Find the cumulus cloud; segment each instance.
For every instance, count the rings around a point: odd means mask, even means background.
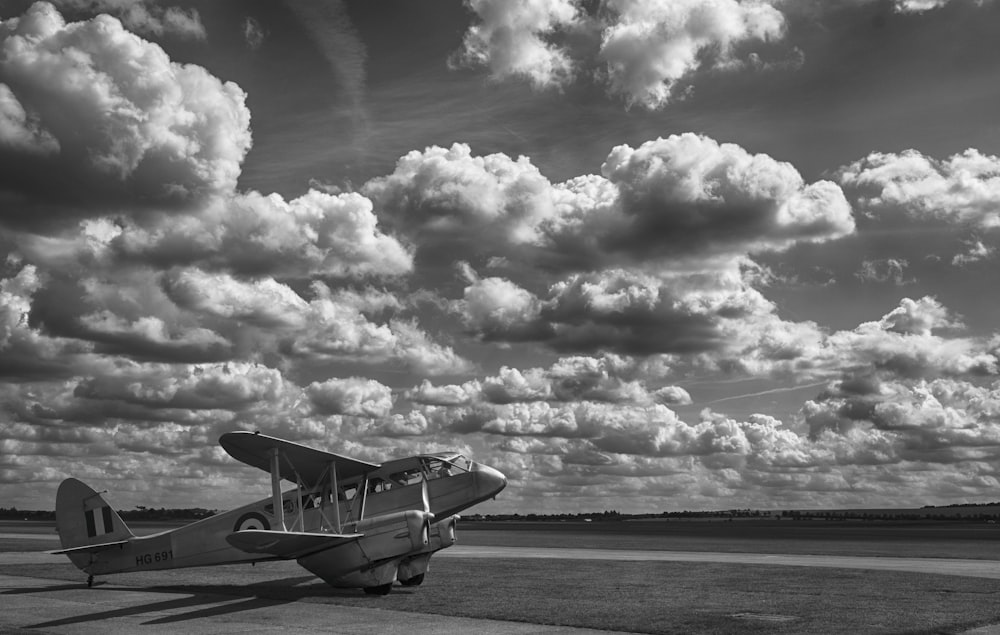
[[[897,286],[902,286],[914,281],[905,277],[905,271],[909,266],[909,262],[905,259],[886,258],[886,259],[864,260],[859,271],[855,272],[854,276],[863,282],[876,282],[881,283],[890,282]]]
[[[391,390],[377,381],[358,377],[341,379],[330,379],[323,382],[312,382],[305,390],[317,410],[322,413],[371,417],[385,417],[389,415],[393,405]]]
[[[903,13],[921,13],[946,6],[952,0],[894,0],[893,4],[895,11]],[[974,4],[980,6],[988,0],[973,0]]]
[[[967,333],[960,317],[932,297],[907,298],[856,328],[834,331],[786,315],[777,277],[748,258],[848,236],[855,226],[845,189],[871,214],[892,206],[929,217],[988,228],[993,158],[967,152],[950,166],[924,158],[939,176],[908,194],[884,194],[883,182],[903,192],[925,177],[874,169],[906,157],[868,158],[841,172],[841,183],[808,182],[788,163],[692,133],[612,149],[597,173],[553,183],[526,157],[478,156],[464,143],[409,153],[386,175],[352,193],[313,190],[297,197],[236,190],[240,164],[250,144],[243,92],[195,67],[178,65],[109,16],[68,24],[50,5],[40,4],[0,26],[0,38],[12,52],[0,61],[0,156],[12,171],[0,176],[8,257],[0,282],[0,481],[100,476],[94,458],[116,457],[111,476],[140,484],[151,477],[217,483],[232,478],[215,441],[228,429],[255,429],[374,460],[423,449],[458,445],[506,471],[526,501],[570,488],[596,500],[611,494],[656,506],[666,493],[696,491],[706,500],[786,492],[803,496],[872,488],[928,467],[950,488],[989,481],[995,441],[997,339]],[[607,2],[600,24],[572,2],[529,2],[546,19],[483,0],[474,9],[482,22],[470,49],[500,77],[520,75],[538,84],[563,83],[573,69],[592,73],[596,62],[574,66],[573,43],[591,37],[595,56],[605,35],[617,57],[600,58],[608,88],[637,106],[658,107],[676,98],[694,71],[734,66],[750,44],[781,37],[783,19],[771,3]],[[716,378],[830,382],[797,416],[690,414],[692,402],[721,395]],[[906,282],[906,261],[866,260],[860,278]],[[362,372],[407,373],[411,389],[399,395]],[[968,243],[963,265],[991,254],[988,237]],[[44,168],[57,174],[53,183],[23,178]],[[935,196],[952,211],[925,213]],[[70,46],[87,53],[73,63]]]
[[[857,202],[860,210],[876,218],[896,212],[918,219],[939,220],[980,228],[992,228],[1000,225],[1000,158],[983,154],[974,148],[943,160],[934,159],[912,149],[899,153],[872,153],[863,159],[840,169],[839,181]]]
[[[460,313],[467,328],[480,334],[485,340],[496,339],[508,341],[523,339],[529,340],[543,338],[551,332],[539,321],[542,304],[537,297],[508,280],[491,277],[475,281],[464,289],[463,300],[453,303],[454,310]]]
[[[946,308],[933,298],[925,297],[915,301],[909,298],[904,298],[898,307],[886,314],[878,323],[878,327],[886,331],[906,335],[929,336],[934,330],[961,327],[961,323],[954,319]],[[860,329],[865,329],[866,325],[861,325]]]
[[[590,274],[577,274],[552,285],[544,298],[537,298],[508,281],[499,281],[487,286],[480,280],[467,287],[464,299],[451,305],[471,331],[487,341],[539,341],[556,350],[589,353],[603,351],[642,356],[657,354],[706,355],[718,365],[741,364],[742,370],[750,372],[755,361],[750,353],[793,364],[795,359],[813,357],[813,351],[821,347],[823,335],[814,323],[782,321],[773,303],[743,281],[738,273],[729,271],[684,275],[663,278],[621,269],[612,269]],[[528,307],[532,310],[484,311],[481,296],[491,288],[512,289],[500,297],[524,298],[516,307]]]
[[[260,401],[275,401],[284,391],[284,380],[278,370],[247,363],[226,363],[171,367],[162,365],[146,366],[135,364],[124,365],[114,372],[80,381],[74,389],[74,396],[94,400],[114,400],[156,408],[174,408],[190,410],[210,410],[214,409],[241,410]]]
[[[877,322],[867,322],[850,331],[840,331],[829,336],[825,348],[827,367],[845,369],[874,369],[897,376],[912,379],[967,375],[980,376],[998,373],[997,346],[988,339],[940,335],[939,330],[960,330],[961,324],[949,311],[933,298],[926,297],[915,301],[907,298]]]
[[[687,404],[691,402],[690,395],[682,387],[669,385],[653,389],[648,388],[647,382],[656,380],[655,373],[645,364],[632,359],[615,355],[604,355],[600,357],[574,356],[561,358],[548,368],[530,368],[525,370],[504,366],[494,375],[468,381],[460,385],[435,386],[426,380],[419,386],[407,392],[407,397],[414,403],[426,406],[477,406],[468,412],[471,419],[464,424],[477,420],[477,415],[491,412],[489,405],[542,402],[592,402],[648,406],[656,404]],[[486,421],[479,416],[479,423]]]
[[[628,106],[639,105],[653,111],[677,98],[677,84],[702,68],[725,68],[739,65],[736,49],[750,43],[782,39],[785,31],[785,15],[770,2],[754,0],[688,1],[665,3],[649,0],[605,0],[590,14],[575,0],[536,0],[514,3],[491,0],[469,0],[467,4],[480,20],[467,29],[461,50],[452,57],[451,66],[487,66],[495,80],[517,77],[527,79],[535,88],[563,87],[579,75],[591,75],[604,84],[610,94],[622,97]]]
[[[231,341],[214,329],[179,311],[159,287],[155,274],[148,270],[126,270],[112,272],[95,271],[78,279],[64,272],[50,274],[45,284],[34,292],[31,303],[30,324],[51,335],[91,344],[93,352],[105,355],[122,355],[135,359],[184,362],[204,362],[231,359],[234,349]]]
[[[330,195],[314,191],[286,202],[278,193],[265,196],[253,191],[217,198],[196,213],[136,223],[122,219],[90,219],[73,228],[46,236],[23,234],[19,250],[32,262],[56,266],[106,267],[143,265],[161,268],[196,265],[201,268],[247,276],[311,277],[318,275],[342,279],[391,278],[411,273],[414,262],[409,248],[381,231],[369,200],[357,194]]]
[[[282,352],[295,358],[318,359],[350,359],[370,364],[399,363],[414,372],[430,375],[464,372],[471,369],[471,364],[449,347],[437,343],[412,320],[393,318],[385,322],[371,321],[356,303],[357,295],[334,292],[321,283],[315,282],[312,287],[315,296],[310,302],[305,314],[305,326],[292,337],[282,340]]]
[[[22,151],[31,154],[56,154],[60,149],[59,143],[50,133],[39,126],[36,118],[30,117],[9,87],[4,84],[0,84],[0,143],[16,151]]]
[[[542,343],[554,351],[594,354],[602,351],[635,356],[672,355],[683,359],[682,367],[746,375],[798,377],[815,381],[846,368],[872,366],[915,377],[943,374],[995,372],[997,362],[993,349],[983,338],[957,336],[964,328],[960,320],[934,298],[904,299],[880,320],[861,324],[856,329],[828,332],[814,322],[783,320],[776,306],[736,271],[719,271],[657,277],[624,269],[608,269],[599,272],[573,275],[550,286],[546,295],[537,296],[505,279],[477,279],[466,288],[465,297],[451,306],[471,332],[486,341]],[[512,303],[500,303],[501,298],[518,299]]]
[[[947,463],[968,460],[989,459],[994,455],[1000,432],[994,422],[998,405],[997,383],[985,386],[950,378],[941,378],[931,381],[920,381],[912,384],[898,381],[883,382],[875,394],[855,395],[831,393],[804,404],[802,415],[814,438],[846,439],[859,446],[861,442],[874,446],[876,438],[883,447],[878,457],[881,462],[924,461]]]
[[[199,66],[173,63],[161,48],[126,30],[118,19],[103,14],[87,21],[67,23],[51,4],[39,2],[23,15],[0,23],[0,43],[8,52],[0,62],[0,74],[3,132],[7,143],[0,143],[0,158],[8,168],[0,177],[0,198],[4,199],[2,222],[34,227],[45,226],[57,218],[79,218],[110,210],[130,214],[185,205],[234,188],[243,158],[250,146],[249,116],[243,91],[235,84],[221,82]],[[23,134],[31,134],[35,142],[26,148]],[[21,138],[22,143],[10,144],[11,138]]]
[[[474,156],[468,144],[456,143],[451,148],[431,147],[422,152],[414,151],[400,158],[392,174],[374,179],[364,185],[363,193],[373,199],[389,225],[414,239],[425,251],[424,256],[433,258],[437,248],[447,245],[449,261],[466,258],[480,250],[483,236],[488,235],[510,245],[530,243],[537,239],[538,223],[551,213],[551,184],[525,156],[514,160],[503,154]]]
[[[420,385],[406,392],[406,398],[415,403],[433,406],[454,406],[470,404],[480,390],[480,385],[475,381],[460,385],[452,385],[436,386],[425,378]]]
[[[212,275],[196,269],[172,271],[163,277],[163,288],[168,297],[180,307],[225,319],[248,323],[265,328],[276,327],[294,328],[303,326],[308,303],[286,285],[281,284],[270,278],[247,282],[240,281],[228,275],[220,274]]]
[[[645,254],[668,250],[682,250],[693,243],[695,249],[710,251],[722,248],[740,251],[781,250],[796,242],[824,241],[854,232],[854,223],[850,208],[839,187],[825,180],[806,185],[795,167],[762,154],[753,155],[737,145],[717,142],[707,137],[689,133],[647,142],[635,149],[625,145],[614,148],[602,167],[602,174],[618,187],[623,201],[622,218],[626,227],[604,239],[610,243],[621,242]]]
[[[163,223],[150,229],[130,228],[113,241],[112,248],[123,257],[151,261],[161,266],[196,263],[245,274],[260,274],[310,276],[319,274],[346,278],[402,275],[412,270],[412,256],[402,244],[381,232],[370,201],[357,194],[331,195],[311,190],[306,194],[287,202],[278,193],[265,196],[252,191],[217,202],[201,214]]]
[[[28,379],[56,378],[74,374],[81,369],[76,362],[78,358],[91,352],[93,347],[84,342],[52,336],[43,332],[32,318],[32,305],[34,297],[45,281],[43,276],[35,266],[25,265],[13,276],[0,280],[0,375],[10,380],[21,381]]]
[[[495,80],[517,77],[527,79],[534,86],[540,88],[563,85],[573,78],[574,66],[566,49],[551,41],[556,33],[578,26],[582,18],[576,0],[526,0],[519,2],[507,2],[495,0],[466,0],[465,4],[481,21],[469,27],[464,36],[462,49],[454,54],[449,62],[452,67],[469,66],[485,66],[490,68],[490,77]]]
[[[112,14],[119,18],[128,29],[134,32],[150,36],[170,35],[185,38],[205,40],[207,34],[196,9],[185,10],[177,7],[164,7],[151,0],[55,0],[55,4],[62,9]]]
[[[651,110],[663,107],[674,97],[676,84],[714,56],[714,66],[723,66],[732,60],[735,45],[750,41],[764,41],[783,38],[785,27],[784,15],[768,2],[728,0],[709,2],[699,0],[665,3],[654,0],[608,0],[605,5],[613,17],[602,31],[599,59],[606,67],[603,72],[610,93],[623,96],[628,105],[640,105]]]
[[[511,263],[529,259],[550,269],[588,270],[619,264],[651,263],[716,258],[728,262],[749,252],[782,250],[801,242],[820,242],[841,237],[855,231],[851,209],[838,186],[825,180],[807,185],[794,167],[762,154],[753,155],[740,147],[690,133],[647,142],[635,149],[625,145],[614,147],[602,166],[602,175],[586,175],[553,185],[524,156],[514,160],[502,154],[474,157],[469,146],[457,143],[449,149],[433,147],[401,157],[392,175],[371,180],[362,189],[385,215],[387,224],[418,245],[417,257],[432,261],[446,254],[450,259],[504,258]],[[488,233],[493,238],[485,245],[482,237]]]
[[[952,259],[951,265],[961,267],[993,258],[997,251],[995,247],[987,245],[981,240],[972,240],[965,243],[967,250],[963,253],[956,254]]]

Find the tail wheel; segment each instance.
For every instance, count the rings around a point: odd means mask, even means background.
[[[419,586],[423,582],[424,578],[424,573],[419,574],[405,580],[400,581],[401,585],[406,587]]]
[[[369,587],[365,587],[364,590],[365,593],[371,595],[386,595],[390,592],[392,587],[392,583]]]

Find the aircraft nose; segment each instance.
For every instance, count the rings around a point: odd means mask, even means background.
[[[506,487],[507,483],[506,477],[499,471],[494,468],[478,463],[474,463],[473,470],[476,474],[477,486],[482,493],[491,497],[498,493]]]

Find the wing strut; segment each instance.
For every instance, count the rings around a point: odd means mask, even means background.
[[[284,509],[280,485],[281,480],[280,467],[280,449],[276,447],[271,450],[271,473],[272,495],[275,518],[282,531],[287,531],[284,519]]]
[[[336,463],[331,461],[329,465],[331,496],[333,502],[334,528],[335,533],[341,533],[342,529],[340,513],[340,506],[338,497],[339,491],[337,476]]]

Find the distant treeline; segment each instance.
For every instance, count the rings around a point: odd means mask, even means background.
[[[140,506],[132,510],[117,510],[125,521],[175,521],[196,520],[213,516],[217,511],[200,508],[170,509],[164,508],[148,508]],[[42,521],[55,521],[55,511],[26,510],[19,510],[15,507],[9,508],[0,508],[0,519],[8,519]]]
[[[996,502],[986,503],[959,503],[937,506],[929,505],[924,506],[920,509],[946,508],[963,507],[982,507],[995,506],[1000,507],[1000,501]]]
[[[707,511],[679,511],[639,514],[626,514],[614,510],[599,512],[589,512],[553,514],[490,514],[484,515],[480,514],[462,515],[463,520],[518,521],[600,521],[609,522],[629,520],[644,520],[664,518],[709,518],[724,517],[769,518],[773,517],[773,512],[765,510],[739,509],[741,510]]]

